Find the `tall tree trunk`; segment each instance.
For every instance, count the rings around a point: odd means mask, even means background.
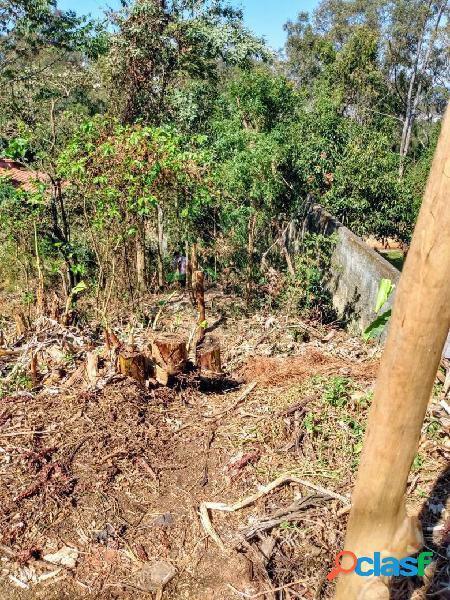
[[[163,215],[163,211],[162,207],[159,203],[157,206],[157,224],[158,246],[158,286],[163,289],[164,286],[164,236]]]
[[[191,268],[192,272],[198,270],[198,259],[197,244],[193,242],[191,249],[191,259],[190,257],[191,264]]]
[[[253,212],[249,220],[248,227],[248,240],[247,247],[248,261],[247,265],[246,286],[246,303],[248,307],[251,297],[252,292],[254,256],[254,243],[255,237],[256,221],[257,217],[255,212]]]
[[[145,292],[147,286],[146,269],[145,246],[145,228],[143,223],[139,222],[135,239],[136,243],[136,274],[137,288],[140,293]]]
[[[36,223],[34,223],[34,236],[36,260],[36,266],[38,274],[38,283],[36,297],[36,313],[37,317],[45,315],[46,309],[45,289],[44,284],[44,278],[41,266],[38,243],[37,228]]]
[[[204,285],[204,273],[197,270],[193,271],[192,278],[193,292],[197,305],[198,315],[196,337],[196,343],[200,342],[204,339],[205,331],[206,315],[205,308]]]
[[[184,250],[187,261],[186,276],[186,287],[189,291],[190,290],[192,286],[192,269],[191,262],[189,258],[189,243],[186,239],[185,245],[185,249]]]
[[[419,76],[424,74],[428,66],[441,19],[447,4],[447,0],[443,1],[439,9],[433,31],[428,42],[428,47],[421,66],[420,65],[421,56],[426,37],[428,18],[431,12],[432,4],[432,0],[429,2],[426,16],[418,45],[417,52],[407,94],[405,115],[400,146],[400,155],[399,174],[402,178],[404,171],[405,159],[409,152],[413,128],[417,113],[417,109],[422,96],[422,82]]]
[[[413,122],[413,111],[414,93],[416,82],[418,75],[420,59],[425,36],[427,19],[426,17],[424,23],[418,43],[417,51],[410,79],[406,101],[406,107],[402,133],[400,147],[400,155],[399,174],[402,178],[404,170],[404,159],[407,153],[406,142],[410,128],[412,128]],[[428,12],[431,7],[431,0],[429,0]]]
[[[354,552],[358,556],[372,556],[377,551],[387,556],[401,558],[416,552],[421,548],[422,536],[417,521],[407,517],[405,505],[406,485],[412,462],[416,453],[424,418],[450,323],[450,109],[448,108],[443,125],[418,221],[396,296],[389,333],[382,359],[356,484],[352,499],[352,506],[344,549]],[[354,573],[339,575],[335,600],[389,599],[387,584],[379,578],[358,576]],[[343,560],[343,568],[348,568],[353,561],[347,555]]]

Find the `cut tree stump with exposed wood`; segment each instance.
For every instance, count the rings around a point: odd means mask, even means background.
[[[161,385],[165,386],[169,385],[171,378],[171,377],[166,370],[158,365],[155,365],[154,370],[154,379]]]
[[[98,378],[98,370],[99,356],[94,352],[88,352],[86,359],[86,374],[89,385],[95,386]]]
[[[218,374],[222,372],[221,363],[221,353],[220,344],[215,338],[205,338],[201,345],[197,346],[196,362],[201,371],[207,371]]]
[[[60,303],[58,295],[54,291],[53,294],[52,298],[48,312],[49,317],[54,320],[58,322],[60,315],[61,312],[60,307]]]
[[[18,311],[14,313],[14,317],[16,326],[16,332],[18,337],[22,336],[26,333],[29,328],[29,320],[27,319],[22,311]]]
[[[146,369],[147,360],[143,353],[124,350],[118,354],[118,372],[124,375],[132,378],[144,385],[147,376]]]
[[[407,481],[417,449],[426,412],[450,324],[450,109],[447,108],[423,201],[408,255],[396,293],[390,326],[377,380],[355,487],[352,497],[352,505],[344,548],[357,556],[373,557],[376,552],[399,559],[417,553],[423,545],[422,531],[417,517],[408,517],[405,502]],[[390,597],[388,577],[361,577],[353,573],[339,573],[335,600],[386,600]],[[353,564],[352,556],[343,556],[341,565],[345,569]]]
[[[175,375],[184,371],[187,363],[187,355],[186,340],[174,334],[169,334],[155,338],[152,343],[151,350],[152,357],[157,366],[169,375]]]

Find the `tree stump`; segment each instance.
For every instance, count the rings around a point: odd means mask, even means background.
[[[141,353],[128,351],[124,350],[118,354],[118,372],[124,375],[132,378],[138,381],[139,383],[144,384],[146,379],[146,357]]]
[[[170,377],[171,377],[165,369],[155,364],[154,377],[156,380],[160,385],[166,386],[168,385],[170,381]]]
[[[187,350],[185,340],[176,335],[167,335],[156,338],[152,343],[152,357],[158,367],[164,370],[169,375],[175,375],[184,371],[187,363]]]
[[[29,328],[29,322],[22,311],[17,311],[14,315],[14,316],[16,327],[17,336],[20,337],[24,335],[27,331]]]
[[[40,378],[38,370],[38,365],[37,354],[38,353],[34,352],[31,357],[30,364],[30,372],[32,384],[33,388],[37,386]]]
[[[95,385],[97,381],[98,377],[98,365],[99,359],[98,355],[94,352],[88,352],[86,359],[86,374],[89,385]]]
[[[60,303],[58,295],[54,292],[53,295],[51,303],[49,309],[49,317],[54,320],[58,322],[60,315],[61,311],[60,307]]]
[[[197,349],[197,358],[196,362],[198,367],[203,371],[203,370],[218,374],[222,372],[221,363],[221,354],[220,345],[218,341],[212,338],[207,338]]]

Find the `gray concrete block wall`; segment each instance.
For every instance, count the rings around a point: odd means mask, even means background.
[[[304,230],[325,235],[337,234],[337,242],[332,256],[331,277],[328,283],[328,288],[332,296],[332,301],[339,318],[346,321],[350,329],[361,334],[376,316],[374,311],[380,282],[382,278],[386,278],[397,284],[401,273],[379,254],[371,248],[360,238],[342,224],[320,205],[309,202],[304,223]],[[391,306],[394,294],[392,295],[384,310]]]

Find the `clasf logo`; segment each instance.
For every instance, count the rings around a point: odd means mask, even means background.
[[[433,552],[422,552],[417,558],[409,557],[398,559],[394,557],[385,557],[381,558],[381,553],[376,551],[372,557],[363,556],[358,558],[352,551],[344,550],[337,554],[335,561],[335,568],[327,575],[327,579],[331,581],[340,573],[350,573],[354,571],[358,576],[366,577],[373,576],[423,576],[425,567],[432,563]],[[352,560],[351,564],[342,565],[342,558],[348,555]]]

